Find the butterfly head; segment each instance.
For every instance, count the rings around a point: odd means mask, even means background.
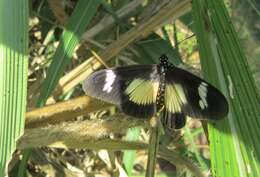
[[[166,55],[162,55],[160,58],[160,65],[164,66],[165,67],[169,66],[168,65],[168,57]]]

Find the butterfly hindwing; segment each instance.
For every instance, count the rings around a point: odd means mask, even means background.
[[[137,117],[149,117],[155,114],[156,110],[156,103],[155,105],[157,91],[159,86],[159,83],[156,65],[138,65],[134,66],[130,66],[111,69],[100,70],[100,71],[94,73],[88,78],[84,81],[83,86],[84,91],[89,95],[96,98],[118,105],[124,113]]]
[[[224,118],[228,112],[228,104],[223,94],[210,84],[196,76],[184,70],[178,68],[171,65],[168,69],[165,77],[166,81],[165,96],[165,104],[166,110],[172,113],[180,112],[188,116],[196,118],[207,119],[212,119],[214,120]]]
[[[165,109],[163,112],[162,121],[161,119],[163,126],[164,126],[166,130],[170,131],[182,128],[184,127],[186,122],[186,118],[184,114],[181,112],[177,112],[173,113],[168,111]]]

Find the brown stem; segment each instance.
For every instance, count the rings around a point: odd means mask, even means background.
[[[80,121],[68,122],[42,127],[33,128],[25,129],[24,135],[21,137],[17,143],[17,147],[21,149],[27,148],[47,146],[59,148],[81,148],[98,149],[103,148],[112,149],[133,149],[143,148],[143,145],[137,142],[132,145],[132,143],[123,142],[119,140],[105,140],[104,138],[108,137],[112,133],[116,133],[123,132],[129,128],[138,126],[146,124],[143,119],[137,119],[119,114],[105,119],[99,119]]]
[[[48,3],[52,12],[58,21],[63,25],[67,22],[68,18],[68,17],[65,11],[64,10],[63,6],[62,1],[58,0],[48,0]]]
[[[73,120],[75,117],[89,113],[99,110],[107,108],[112,105],[107,103],[91,98],[87,96],[83,96],[78,98],[67,101],[62,102],[36,109],[26,113],[26,116],[25,127],[28,128],[42,127],[47,125],[50,124],[56,124],[62,122],[68,121],[69,120]]]

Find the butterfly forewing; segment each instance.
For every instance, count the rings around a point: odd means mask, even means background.
[[[91,74],[83,83],[83,90],[84,90],[86,94],[104,101],[115,104],[119,104],[120,102],[120,94],[121,96],[119,77],[118,79],[117,74],[115,70],[111,69],[106,69],[108,70],[101,70]]]
[[[138,65],[134,66],[130,66],[111,69],[101,70],[90,75],[83,84],[83,88],[86,93],[91,96],[111,103],[119,105],[123,112],[129,115],[137,117],[149,117],[155,114],[156,110],[156,96],[159,86],[159,79],[156,65]]]
[[[225,98],[220,91],[207,82],[192,74],[186,71],[173,66],[170,66],[167,71],[166,75],[165,102],[166,110],[172,113],[183,113],[188,116],[196,118],[205,119],[220,119],[226,116],[228,112],[228,104]]]

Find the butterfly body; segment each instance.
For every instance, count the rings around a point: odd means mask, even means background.
[[[157,94],[156,103],[157,112],[163,108],[164,106],[164,101],[165,85],[165,76],[167,72],[168,66],[168,61],[164,59],[166,58],[161,58],[160,63],[157,68],[158,69],[159,77],[159,86]]]
[[[194,118],[209,119],[215,120],[220,119],[226,116],[228,112],[228,104],[225,98],[220,91],[207,82],[188,72],[174,66],[168,62],[167,57],[164,55],[160,57],[160,63],[151,65],[137,65],[101,70],[94,73],[83,83],[83,88],[87,95],[118,105],[125,114],[140,118],[148,118],[153,116],[159,111],[163,113],[163,118],[162,123],[166,125],[169,129],[177,129],[185,126],[186,116],[189,116]]]

